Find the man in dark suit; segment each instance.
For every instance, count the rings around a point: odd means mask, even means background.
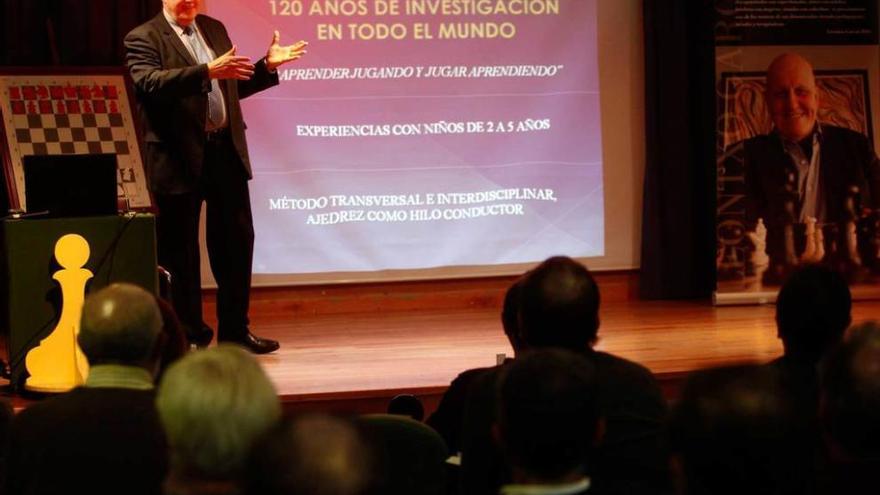
[[[162,319],[153,295],[138,287],[125,284],[114,284],[89,296],[84,305],[78,342],[91,367],[85,385],[69,392],[31,405],[15,418],[11,427],[7,466],[8,480],[6,493],[49,494],[70,493],[159,495],[167,469],[167,445],[156,407],[153,383],[164,342],[161,333]]]
[[[822,265],[809,265],[799,268],[788,277],[779,292],[776,303],[777,334],[783,344],[784,355],[770,362],[767,366],[776,370],[784,384],[805,412],[816,415],[819,407],[820,368],[830,352],[840,344],[851,322],[852,296],[846,281],[840,273]]]
[[[498,388],[498,416],[493,431],[495,439],[510,469],[512,482],[500,490],[500,494],[539,493],[546,495],[583,495],[595,493],[590,489],[591,481],[585,474],[602,431],[596,388],[596,375],[594,366],[581,355],[566,350],[547,348],[533,351],[512,361],[500,374]]]
[[[855,494],[870,493],[877,488],[877,474],[880,468],[880,377],[880,327],[876,322],[868,321],[850,329],[841,345],[830,354],[823,369],[822,386],[822,414],[821,421],[826,458],[826,488],[818,493],[840,493]]]
[[[594,489],[603,493],[650,494],[662,493],[669,488],[665,453],[662,447],[661,434],[667,408],[659,386],[649,369],[634,362],[593,348],[598,339],[600,296],[598,286],[587,268],[571,258],[558,256],[547,259],[519,281],[518,321],[514,363],[523,356],[540,349],[563,349],[580,354],[594,367],[596,395],[601,414],[605,421],[605,432],[596,449],[596,458],[590,460],[588,474]],[[503,484],[512,480],[502,461],[502,454],[492,440],[491,426],[496,419],[497,405],[496,394],[498,379],[508,363],[488,370],[473,379],[467,395],[461,437],[462,490],[466,495],[496,493]]]
[[[668,422],[667,435],[671,457],[669,462],[678,495],[737,495],[747,493],[754,495],[804,495],[816,493],[816,463],[819,440],[812,414],[804,414],[775,369],[758,366],[734,366],[697,371],[689,376]],[[836,489],[832,493],[859,493]]]
[[[202,201],[206,204],[207,246],[212,271],[217,282],[218,340],[237,343],[256,353],[272,352],[280,346],[276,341],[256,337],[248,330],[248,310],[254,234],[247,181],[252,177],[245,136],[245,127],[239,100],[278,83],[276,67],[303,56],[306,43],[302,41],[290,46],[279,46],[279,35],[276,31],[266,56],[254,65],[247,57],[238,56],[223,24],[198,12],[201,0],[163,0],[163,11],[153,19],[131,31],[125,38],[126,61],[135,85],[146,147],[145,156],[150,186],[159,210],[157,229],[160,263],[172,274],[172,297],[174,305],[192,343],[203,347],[211,341],[213,333],[202,320],[198,227]]]
[[[767,69],[765,102],[774,127],[770,134],[757,136],[736,144],[728,154],[742,159],[744,166],[746,210],[746,230],[753,231],[760,217],[767,229],[766,248],[771,267],[790,266],[797,263],[786,248],[785,224],[803,224],[814,218],[819,228],[826,224],[840,224],[863,207],[880,208],[880,165],[870,143],[863,134],[844,128],[818,122],[819,96],[812,67],[806,59],[797,54],[787,53],[776,57]],[[770,279],[780,283],[782,275]],[[848,206],[850,196],[854,204]]]
[[[434,413],[427,419],[426,423],[437,431],[443,438],[450,453],[454,455],[461,451],[461,430],[467,396],[470,388],[477,379],[492,368],[486,367],[465,370],[454,379],[444,393]],[[510,343],[514,353],[517,354],[522,347],[519,340],[519,303],[522,277],[509,286],[504,298],[501,316],[502,325],[505,335]],[[511,361],[507,357],[504,362]]]

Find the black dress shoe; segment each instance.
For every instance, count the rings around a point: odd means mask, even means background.
[[[202,324],[194,327],[190,327],[187,333],[187,337],[189,344],[195,346],[198,348],[204,348],[209,345],[213,338],[213,331],[207,324]]]
[[[218,339],[219,342],[235,344],[241,346],[255,354],[263,354],[270,353],[280,348],[279,342],[271,339],[261,338],[256,336],[249,332],[247,332],[243,337],[232,339]]]

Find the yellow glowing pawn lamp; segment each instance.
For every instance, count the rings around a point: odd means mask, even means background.
[[[52,276],[61,286],[62,302],[61,316],[54,330],[26,355],[26,366],[29,376],[25,383],[25,389],[41,392],[64,392],[83,384],[88,374],[88,363],[77,342],[77,338],[80,328],[80,321],[85,295],[86,282],[93,277],[92,272],[83,267],[90,257],[90,248],[88,242],[82,236],[75,234],[66,234],[55,243],[55,257],[61,268]]]

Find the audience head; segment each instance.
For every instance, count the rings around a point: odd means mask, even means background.
[[[767,367],[742,366],[707,370],[695,373],[688,379],[677,407],[673,409],[669,422],[670,449],[673,456],[673,469],[680,493],[691,495],[713,494],[718,495],[750,493],[757,494],[797,494],[812,483],[810,470],[814,456],[815,432],[811,414],[800,411],[795,400],[788,395],[777,370]]]
[[[567,481],[584,475],[586,464],[598,440],[600,429],[599,413],[595,390],[595,370],[584,356],[562,349],[542,349],[527,352],[507,366],[501,375],[498,386],[498,416],[496,432],[498,442],[507,459],[516,482],[555,483]]]
[[[775,58],[767,69],[765,97],[767,107],[776,130],[785,138],[792,141],[801,141],[812,133],[818,117],[819,97],[812,66],[804,57],[793,53],[785,53]]]
[[[162,319],[154,295],[139,287],[130,284],[118,283],[101,289],[87,297],[83,307],[79,334],[77,339],[80,347],[91,365],[116,364],[139,366],[155,371],[159,348]]]
[[[501,316],[503,329],[515,353],[521,346],[520,338],[519,315],[520,303],[523,279],[519,278],[509,287],[505,294]]]
[[[522,281],[519,316],[520,329],[522,345],[528,348],[561,347],[576,351],[584,351],[596,341],[599,324],[599,306],[600,302],[599,289],[588,269],[571,258],[559,256],[550,258],[525,275]]]
[[[387,409],[388,414],[404,416],[410,417],[416,421],[422,421],[424,417],[424,407],[421,400],[417,396],[410,394],[398,394],[390,400]]]
[[[794,272],[784,283],[777,298],[776,309],[776,318],[778,334],[783,342],[785,356],[817,362],[832,348],[839,343],[851,321],[851,294],[846,281],[840,274],[826,267],[818,265],[808,265]]]
[[[834,453],[844,459],[880,460],[880,323],[870,322],[853,328],[839,348],[830,355],[824,378],[822,416],[826,431],[835,448]]]
[[[363,434],[352,421],[338,417],[323,415],[306,415],[284,422],[271,430],[258,441],[252,450],[248,463],[246,478],[246,493],[257,495],[360,495],[369,493],[373,486],[375,469],[373,453]]]
[[[263,434],[280,419],[280,404],[274,387],[254,357],[238,346],[220,345],[215,348],[190,353],[169,367],[161,381],[157,394],[157,408],[167,436],[171,452],[171,470],[178,480],[238,480],[247,454],[256,438]]]

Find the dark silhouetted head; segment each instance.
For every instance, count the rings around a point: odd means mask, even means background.
[[[519,318],[522,345],[527,348],[560,347],[578,352],[586,350],[596,341],[599,324],[599,310],[600,300],[599,289],[588,269],[583,265],[568,257],[557,256],[548,259],[524,276],[522,283]]]
[[[256,495],[363,495],[371,492],[374,482],[374,454],[358,427],[350,420],[338,417],[315,414],[298,417],[284,422],[264,436],[255,444],[248,462],[246,474],[246,493]]]
[[[850,459],[872,459],[880,462],[880,323],[870,322],[853,328],[839,348],[830,355],[823,383],[823,423],[828,434],[844,456]]]
[[[411,394],[398,394],[390,400],[387,409],[387,414],[406,416],[421,422],[424,417],[424,407],[419,397]]]
[[[778,295],[776,306],[776,318],[778,333],[783,342],[786,356],[817,362],[832,348],[839,343],[851,320],[851,294],[846,281],[840,274],[826,267],[818,265],[808,265],[796,271],[785,281]]]
[[[584,356],[562,349],[540,349],[527,352],[506,367],[500,378],[498,386],[498,405],[497,438],[515,477],[549,483],[562,481],[574,476],[583,475],[587,462],[598,440],[599,430],[599,412],[595,389],[595,371],[593,366]]]
[[[787,392],[776,369],[767,367],[742,366],[701,371],[689,377],[677,407],[673,409],[669,424],[670,447],[673,455],[673,469],[680,492],[688,495],[767,494],[799,494],[812,483],[811,472],[816,437],[811,414],[804,414]]]

